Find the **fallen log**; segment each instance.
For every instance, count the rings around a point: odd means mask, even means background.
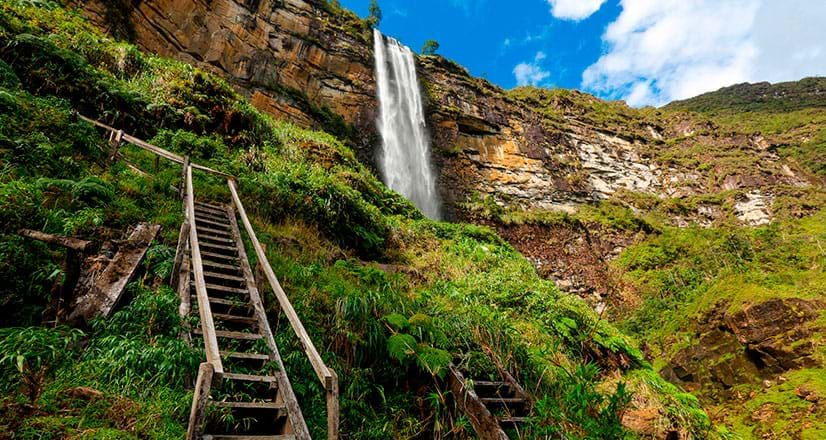
[[[19,235],[47,243],[57,245],[85,253],[91,251],[93,244],[91,241],[84,240],[71,237],[60,236],[39,231],[28,229],[21,229],[17,231]]]

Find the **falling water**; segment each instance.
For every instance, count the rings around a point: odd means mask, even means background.
[[[377,86],[380,107],[379,111],[378,126],[382,139],[380,163],[385,182],[391,188],[409,199],[428,217],[434,219],[439,219],[439,199],[436,191],[435,180],[430,163],[430,140],[427,132],[421,95],[416,73],[414,55],[411,50],[394,39],[382,35],[378,30],[374,30],[374,38]]]

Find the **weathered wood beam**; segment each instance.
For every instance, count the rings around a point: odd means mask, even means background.
[[[201,253],[195,224],[194,201],[194,193],[192,181],[192,164],[186,170],[186,196],[185,200],[186,218],[190,225],[189,232],[189,244],[191,251],[191,266],[193,279],[195,284],[207,360],[213,367],[215,376],[219,381],[223,374],[223,367],[217,342],[214,323],[205,282]]]
[[[57,245],[84,253],[91,251],[93,246],[93,242],[76,238],[56,235],[29,229],[21,229],[17,231],[19,235],[47,243]]]
[[[152,241],[160,229],[160,225],[141,223],[135,228],[126,241],[121,243],[118,251],[106,267],[97,277],[90,291],[77,299],[75,308],[69,319],[70,321],[81,317],[88,320],[97,314],[106,317],[111,316],[125,291],[126,286],[134,277]]]

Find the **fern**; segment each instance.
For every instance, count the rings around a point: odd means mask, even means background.
[[[438,376],[443,379],[446,372],[446,368],[453,358],[448,351],[425,345],[423,345],[418,347],[416,354],[417,363],[421,368],[429,373],[433,376]]]
[[[409,328],[410,324],[407,318],[402,315],[398,313],[392,313],[392,314],[385,316],[384,319],[394,330],[399,331],[403,331]]]
[[[417,343],[413,336],[406,334],[396,334],[389,337],[387,344],[388,352],[391,357],[403,363],[410,359],[416,352],[415,348]]]

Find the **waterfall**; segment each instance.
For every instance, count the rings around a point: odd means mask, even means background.
[[[376,65],[377,91],[379,102],[379,115],[377,123],[382,140],[382,145],[379,163],[384,180],[387,185],[410,200],[427,216],[432,219],[440,219],[440,205],[430,160],[430,139],[426,127],[423,104],[415,67],[415,61],[413,52],[396,40],[382,35],[378,30],[374,30],[375,61]]]

